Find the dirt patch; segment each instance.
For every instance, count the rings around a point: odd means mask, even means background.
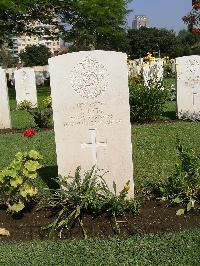
[[[152,201],[142,202],[139,215],[135,216],[128,214],[124,217],[118,217],[118,221],[120,226],[120,235],[127,236],[137,234],[161,233],[166,232],[174,232],[192,228],[200,228],[200,211],[195,211],[182,216],[176,216],[177,207],[168,207],[167,205],[161,204]],[[35,206],[30,212],[26,212],[20,217],[13,217],[7,214],[5,210],[0,209],[0,227],[6,228],[10,232],[10,236],[0,236],[0,241],[27,241],[39,239],[42,240],[48,239],[48,233],[41,229],[53,220],[49,211],[37,211]],[[113,225],[112,219],[105,214],[95,218],[89,215],[84,216],[83,220],[85,228],[89,237],[104,237],[116,235]],[[62,239],[79,239],[83,238],[83,233],[81,228],[77,223],[70,232],[66,230],[62,235]]]

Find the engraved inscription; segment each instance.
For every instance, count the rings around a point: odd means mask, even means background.
[[[186,77],[188,78],[184,81],[184,85],[190,87],[191,88],[195,88],[199,86],[200,82],[200,76],[189,76],[191,77]]]
[[[71,73],[70,82],[71,80],[71,85],[74,91],[82,97],[87,98],[94,98],[99,96],[104,92],[105,92],[108,86],[108,72],[106,68],[100,63],[96,60],[88,56],[81,62],[75,66]]]
[[[107,114],[103,111],[102,106],[105,104],[102,102],[96,102],[92,103],[80,103],[78,104],[71,110],[67,113],[72,114],[74,114],[70,116],[67,114],[65,117],[65,121],[64,125],[65,127],[76,126],[80,126],[82,125],[87,126],[100,125],[98,124],[112,125],[121,123],[121,119],[114,119],[113,114]]]
[[[196,71],[200,66],[199,62],[197,61],[199,60],[192,59],[194,60],[191,59],[190,58],[186,64],[186,70],[192,73],[196,72]]]

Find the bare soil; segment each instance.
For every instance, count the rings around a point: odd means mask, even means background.
[[[126,217],[118,217],[118,221],[120,226],[120,235],[124,236],[128,236],[136,234],[142,234],[173,232],[194,228],[200,228],[200,210],[196,210],[185,215],[181,216],[176,216],[177,207],[170,207],[165,204],[152,201],[146,201],[141,203],[141,207],[139,215],[134,216],[126,213]],[[23,215],[17,216],[12,216],[7,213],[5,209],[1,208],[0,211],[0,227],[9,230],[11,236],[0,236],[0,241],[19,241],[42,240],[49,239],[48,232],[42,229],[44,227],[48,224],[53,221],[52,213],[44,210],[37,211],[36,205],[30,211],[26,211]],[[83,218],[84,226],[87,232],[88,237],[103,237],[114,236],[116,233],[113,226],[113,220],[105,214],[95,218],[89,215],[85,215]],[[79,239],[83,238],[83,232],[80,226],[77,223],[71,230],[70,232],[66,230],[62,235],[62,239]],[[59,239],[59,236],[54,238]]]

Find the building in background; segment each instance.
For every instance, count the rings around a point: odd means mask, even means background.
[[[10,50],[11,54],[15,57],[18,57],[18,55],[21,51],[25,49],[26,46],[39,45],[43,44],[44,45],[49,48],[51,52],[53,55],[57,53],[60,49],[61,45],[60,43],[60,39],[56,40],[50,40],[45,37],[28,36],[24,35],[23,36],[17,37],[13,37],[12,39],[13,45],[11,49]]]
[[[49,36],[44,33],[41,37],[35,36],[29,36],[25,35],[14,37],[11,38],[13,44],[11,49],[10,50],[11,54],[15,57],[18,57],[19,53],[24,50],[26,46],[39,45],[44,45],[49,48],[53,56],[59,52],[61,45],[61,41],[59,38],[57,39],[52,40]],[[34,27],[38,29],[39,32],[44,32],[44,30],[46,27],[49,31],[50,32],[55,32],[58,30],[52,25],[45,25],[38,22],[36,23],[35,23]],[[42,28],[43,28],[43,30],[39,30]]]
[[[147,16],[143,15],[136,15],[134,21],[133,19],[132,28],[134,29],[138,29],[142,27],[144,27],[149,28],[150,26],[149,20]]]

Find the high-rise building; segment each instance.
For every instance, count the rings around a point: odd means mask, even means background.
[[[60,49],[61,45],[60,41],[61,41],[59,38],[55,40],[52,40],[49,36],[44,34],[44,35],[40,37],[36,36],[32,36],[24,35],[16,37],[11,37],[12,41],[13,45],[12,44],[12,49],[10,49],[11,53],[14,57],[18,57],[19,53],[24,50],[26,46],[38,45],[42,44],[49,48],[52,54],[57,54]],[[47,28],[51,31],[55,30],[53,26],[49,25],[44,25],[40,23],[35,23],[34,26],[36,28],[42,27]]]
[[[132,28],[134,29],[138,29],[142,27],[144,27],[149,28],[150,26],[148,17],[144,15],[136,15],[134,21],[133,19]]]

